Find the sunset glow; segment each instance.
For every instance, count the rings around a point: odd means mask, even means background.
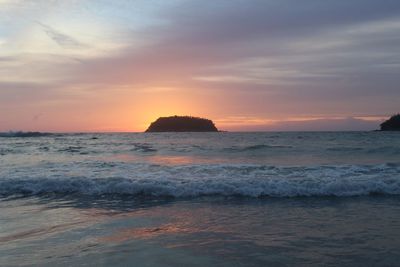
[[[21,130],[26,131],[85,132],[142,131],[159,116],[186,115],[205,117],[214,120],[220,129],[232,131],[325,130],[374,130],[387,117],[398,111],[398,100],[400,96],[399,60],[400,12],[398,1],[385,0],[386,6],[371,0],[355,0],[345,6],[337,1],[329,0],[322,5],[317,0],[310,0],[291,6],[288,1],[140,1],[82,1],[2,0],[0,6],[0,131]],[[328,9],[329,17],[323,15]]]

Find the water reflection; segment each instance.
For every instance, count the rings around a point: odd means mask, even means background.
[[[140,228],[126,229],[120,230],[113,234],[114,235],[104,237],[99,239],[102,242],[113,242],[117,243],[135,239],[149,239],[154,238],[161,235],[172,234],[191,233],[196,232],[196,229],[184,228],[183,225],[175,224],[166,224],[156,227],[146,227]]]
[[[144,162],[152,164],[169,165],[174,165],[197,164],[201,164],[222,163],[227,162],[227,159],[220,158],[214,157],[205,157],[193,155],[150,155],[142,156],[144,155],[124,154],[118,154],[111,157],[103,158],[104,160],[109,161],[132,162]]]
[[[21,239],[36,238],[42,238],[42,239],[47,237],[50,235],[59,233],[68,230],[75,228],[77,226],[83,227],[84,221],[79,221],[81,222],[68,223],[50,226],[47,227],[37,228],[25,231],[19,232],[13,234],[0,237],[0,243],[21,240]]]
[[[275,199],[271,198],[261,199],[211,197],[175,200],[171,199],[158,200],[116,197],[69,197],[47,197],[14,199],[0,202],[0,221],[0,266],[21,266],[28,262],[38,265],[59,265],[64,262],[80,264],[96,259],[100,265],[109,265],[113,255],[122,255],[131,262],[143,261],[177,253],[191,255],[200,261],[206,256],[215,259],[223,258],[226,265],[260,266],[271,265],[284,261],[288,264],[305,265],[321,262],[338,263],[338,255],[349,257],[348,263],[362,262],[366,263],[385,256],[387,265],[393,264],[400,238],[400,227],[397,222],[400,215],[399,197],[321,198]],[[179,265],[180,257],[172,259],[170,266]]]

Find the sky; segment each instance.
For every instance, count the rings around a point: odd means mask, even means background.
[[[0,131],[103,132],[144,131],[149,124],[160,116],[189,115],[212,119],[219,129],[231,131],[361,130],[376,130],[384,119],[400,111],[400,1],[396,0],[250,0],[96,0],[0,0]]]

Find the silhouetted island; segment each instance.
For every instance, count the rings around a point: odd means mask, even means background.
[[[173,116],[169,117],[162,117],[158,118],[155,122],[152,122],[146,132],[218,132],[218,130],[212,121],[207,119],[195,117],[187,116]]]
[[[400,114],[399,114],[392,116],[392,117],[384,122],[380,125],[381,129],[381,131],[400,131]]]

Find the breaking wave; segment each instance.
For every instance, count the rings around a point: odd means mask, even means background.
[[[106,168],[115,168],[112,172],[91,171],[94,166],[88,166],[87,170],[79,170],[84,176],[57,175],[52,177],[45,172],[39,173],[32,172],[24,177],[0,177],[0,196],[18,195],[65,194],[94,195],[123,195],[157,197],[193,197],[209,195],[257,197],[339,196],[355,196],[377,194],[400,195],[400,164],[364,165],[350,165],[303,167],[281,167],[257,165],[236,165],[224,164],[167,166],[161,165],[139,164],[122,165],[117,164]],[[104,173],[113,174],[107,178]]]

